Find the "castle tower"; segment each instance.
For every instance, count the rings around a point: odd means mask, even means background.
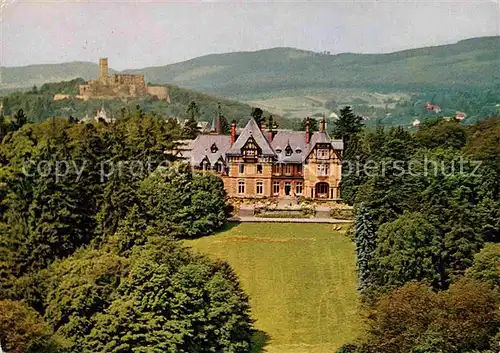
[[[99,80],[102,84],[106,84],[108,79],[108,58],[101,58],[99,59],[99,63],[100,73]]]

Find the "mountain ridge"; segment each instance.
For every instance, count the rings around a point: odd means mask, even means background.
[[[263,94],[274,95],[281,91],[308,90],[332,88],[353,88],[412,91],[428,87],[436,88],[465,87],[490,87],[500,83],[500,54],[494,49],[500,47],[500,35],[465,39],[451,44],[409,49],[387,53],[349,53],[327,54],[289,47],[277,47],[254,51],[246,51],[217,54],[209,54],[172,64],[117,71],[110,69],[110,73],[119,72],[144,74],[148,82],[156,84],[173,84],[207,93],[242,98]],[[82,61],[74,61],[69,63],[55,64],[39,64],[17,67],[2,67],[2,78],[0,89],[24,88],[49,82],[68,80],[80,77],[86,80],[98,77],[98,64]],[[110,65],[114,58],[110,57]]]

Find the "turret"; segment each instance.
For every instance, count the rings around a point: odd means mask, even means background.
[[[100,72],[99,81],[103,84],[107,84],[108,76],[108,58],[100,58],[99,61],[99,66]]]

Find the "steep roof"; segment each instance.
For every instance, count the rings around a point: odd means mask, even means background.
[[[230,145],[230,136],[226,135],[208,135],[202,134],[197,136],[195,140],[191,144],[191,165],[195,166],[199,166],[206,157],[212,166],[217,161],[222,157],[225,161],[225,155],[231,146]],[[216,151],[212,153],[212,146],[216,146]]]
[[[278,161],[281,163],[302,163],[307,153],[309,148],[306,144],[304,131],[279,131],[275,136],[271,144],[278,157]],[[289,145],[291,148],[292,152],[290,156],[286,156],[286,147]],[[281,150],[281,153],[278,153],[278,150]]]
[[[276,156],[268,141],[263,134],[261,130],[253,118],[251,118],[237,139],[232,147],[228,150],[226,154],[231,155],[241,155],[241,150],[251,136],[254,139],[256,144],[260,147],[262,151],[262,155],[267,156]]]
[[[315,132],[311,135],[309,144],[306,144],[306,136],[304,131],[280,131],[275,136],[272,142],[272,146],[278,157],[278,161],[284,163],[299,163],[304,161],[309,154],[314,148],[317,143],[324,143],[331,144],[335,150],[343,150],[343,144],[342,140],[332,140],[326,132]],[[291,155],[287,156],[286,153],[286,148],[289,144],[292,150]],[[281,149],[281,153],[276,152]]]

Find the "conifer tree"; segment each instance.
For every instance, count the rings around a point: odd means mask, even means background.
[[[344,143],[344,149],[347,149],[353,136],[357,134],[361,131],[363,126],[361,117],[354,114],[350,106],[346,106],[346,107],[340,110],[340,116],[338,120],[334,122],[333,134],[334,138],[338,139],[342,139]]]
[[[356,253],[359,284],[358,288],[362,293],[369,289],[371,283],[370,262],[374,248],[375,250],[376,242],[375,227],[374,227],[369,210],[364,204],[361,204],[356,214],[355,227],[355,235]]]
[[[200,129],[198,127],[197,122],[197,118],[200,114],[198,106],[197,106],[195,101],[192,101],[189,105],[186,111],[186,116],[187,114],[188,118],[184,125],[183,132],[183,134],[185,138],[194,139],[200,133]]]

